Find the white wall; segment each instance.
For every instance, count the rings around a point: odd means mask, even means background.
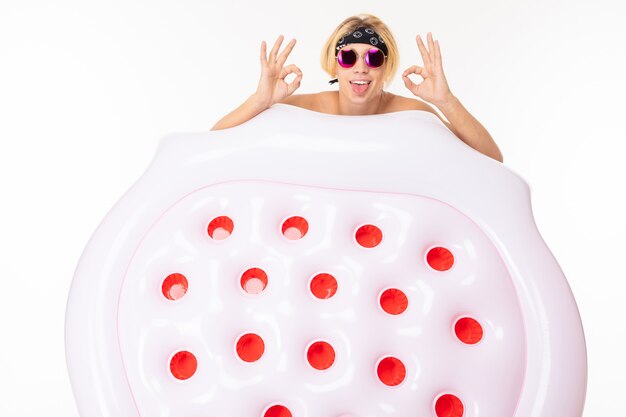
[[[625,254],[626,181],[624,111],[626,60],[626,2],[616,0],[512,1],[499,0],[449,1],[352,1],[320,0],[305,3],[273,0],[220,3],[199,0],[29,1],[1,1],[0,6],[0,319],[0,416],[77,416],[66,371],[63,341],[64,309],[70,282],[83,247],[107,211],[145,170],[162,135],[175,131],[205,131],[254,91],[259,77],[259,48],[263,38],[271,45],[279,34],[299,40],[287,63],[296,63],[305,74],[299,93],[333,89],[318,63],[321,46],[332,29],[347,16],[361,12],[375,13],[391,26],[401,50],[401,70],[422,62],[414,38],[431,30],[440,41],[444,69],[452,91],[493,136],[503,152],[505,163],[530,182],[535,216],[540,231],[562,267],[576,296],[585,328],[589,357],[589,383],[585,416],[624,415],[620,399],[626,387],[625,328],[626,272],[620,261]],[[410,96],[398,75],[389,91]]]

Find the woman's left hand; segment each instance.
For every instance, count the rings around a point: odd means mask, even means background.
[[[442,66],[441,54],[438,41],[433,42],[432,35],[429,31],[427,35],[429,48],[427,49],[419,35],[416,36],[416,41],[425,67],[414,65],[408,68],[403,72],[402,76],[405,86],[416,96],[437,106],[441,106],[448,102],[453,96],[450,90],[445,77]],[[414,83],[408,76],[413,73],[420,75],[424,80],[418,84]]]

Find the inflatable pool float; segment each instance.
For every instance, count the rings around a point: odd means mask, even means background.
[[[82,254],[71,286],[66,315],[66,357],[72,385],[80,416],[151,417],[231,416],[236,417],[581,417],[585,398],[587,374],[585,339],[576,303],[566,279],[534,223],[528,184],[509,168],[464,144],[430,112],[410,111],[367,116],[336,116],[278,104],[238,127],[218,131],[170,134],[163,139],[149,168],[103,219]]]

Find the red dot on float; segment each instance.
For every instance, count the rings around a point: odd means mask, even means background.
[[[441,247],[437,247],[430,249],[427,255],[427,261],[430,267],[438,271],[444,271],[448,270],[453,266],[454,262],[454,257],[452,253],[448,249]]]
[[[401,383],[405,379],[406,375],[406,368],[404,364],[398,359],[394,357],[387,357],[380,361],[378,366],[377,373],[380,380],[386,385],[391,386],[395,386]]]
[[[197,361],[195,356],[191,353],[187,351],[180,351],[175,354],[170,361],[170,371],[174,377],[180,380],[185,380],[189,378],[194,375],[197,369]]]
[[[302,217],[298,216],[293,216],[288,219],[283,223],[282,228],[282,232],[285,237],[291,240],[296,240],[300,239],[305,236],[308,231],[309,227],[307,220]]]
[[[408,299],[404,292],[398,289],[392,288],[384,291],[380,297],[380,304],[384,311],[388,313],[393,315],[397,315],[403,313],[407,309],[408,303]]]
[[[252,333],[248,333],[240,337],[236,345],[236,350],[238,355],[243,361],[248,362],[254,362],[260,359],[264,352],[265,345],[262,338],[256,334]]]
[[[335,359],[335,351],[329,343],[323,341],[319,341],[312,344],[308,349],[307,354],[307,358],[310,365],[314,368],[320,370],[324,370],[329,368],[334,363]]]
[[[207,228],[207,231],[210,237],[215,240],[221,240],[225,239],[231,235],[234,228],[234,224],[231,218],[227,216],[220,216],[213,219],[209,224]]]
[[[338,286],[337,281],[332,275],[325,273],[320,273],[313,278],[310,284],[310,289],[314,296],[320,299],[327,299],[332,297],[337,291]]]
[[[376,246],[380,244],[382,240],[382,231],[376,226],[367,224],[360,227],[357,231],[355,237],[358,243],[362,246],[367,248],[371,248]]]
[[[245,292],[251,294],[257,294],[263,291],[266,287],[268,283],[268,276],[262,269],[258,268],[251,268],[244,272],[244,273],[241,277],[240,283]]]
[[[264,417],[292,417],[292,414],[287,407],[280,405],[275,405],[271,407],[264,413]]]
[[[464,412],[464,406],[459,398],[451,394],[445,394],[438,398],[435,405],[435,412],[437,417],[462,417]]]
[[[179,273],[173,273],[166,277],[162,284],[162,292],[165,297],[170,300],[176,300],[182,298],[186,294],[188,287],[188,281],[184,275]]]
[[[455,333],[459,340],[467,344],[475,344],[479,342],[482,338],[484,332],[482,327],[478,321],[472,318],[468,317],[463,317],[456,322],[455,327]]]

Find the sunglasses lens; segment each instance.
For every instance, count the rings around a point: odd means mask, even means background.
[[[370,67],[375,68],[382,66],[384,62],[384,53],[380,50],[376,49],[372,49],[368,51],[366,58],[366,62]]]
[[[353,66],[356,62],[357,57],[355,52],[352,50],[341,50],[338,55],[338,62],[342,67],[347,68]]]

